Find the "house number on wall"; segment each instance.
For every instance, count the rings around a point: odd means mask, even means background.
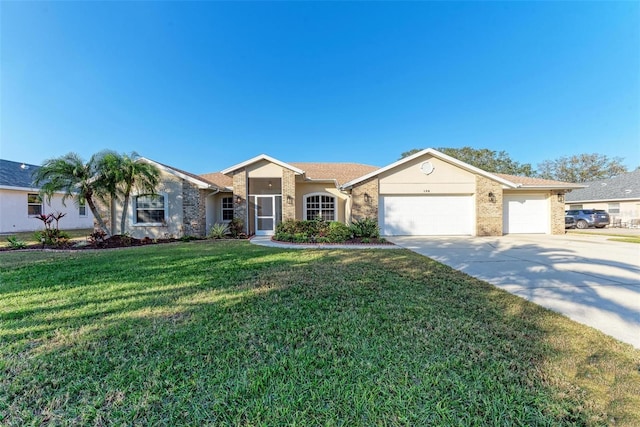
[[[428,189],[424,189],[423,192],[426,193],[430,193],[430,190]]]

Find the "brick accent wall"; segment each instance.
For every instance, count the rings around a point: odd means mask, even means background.
[[[233,178],[234,216],[243,220],[243,232],[248,234],[247,213],[248,209],[247,190],[247,174],[245,169],[243,169],[234,173]],[[236,203],[236,198],[240,197],[239,203]]]
[[[205,207],[204,192],[200,190],[197,186],[185,180],[182,180],[183,216],[183,235],[192,236],[198,236],[203,237],[205,234]]]
[[[352,199],[351,214],[353,220],[360,220],[364,218],[372,218],[378,220],[379,188],[379,181],[377,176],[365,181],[352,189]],[[369,197],[364,197],[366,193]]]
[[[550,230],[551,234],[556,235],[564,234],[565,232],[564,224],[565,210],[565,203],[563,197],[563,201],[558,201],[557,191],[550,195],[549,203],[550,207],[550,217],[551,225]]]
[[[296,199],[295,180],[295,173],[288,169],[283,168],[282,177],[282,220],[295,219],[295,215],[296,207],[295,203]]]
[[[484,177],[476,175],[476,235],[479,236],[501,236],[503,233],[503,190],[499,183]],[[495,198],[495,202],[490,201],[489,193],[493,193]]]

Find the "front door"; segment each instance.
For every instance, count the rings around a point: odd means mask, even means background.
[[[256,195],[254,200],[255,204],[255,225],[256,235],[273,235],[277,224],[281,221],[281,196],[277,195]]]

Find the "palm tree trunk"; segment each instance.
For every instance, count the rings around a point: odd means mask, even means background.
[[[125,233],[126,217],[128,209],[130,196],[129,193],[125,193],[123,203],[122,214],[121,216],[120,231],[123,236]]]
[[[101,229],[105,232],[107,236],[111,236],[111,233],[101,216],[99,211],[94,203],[92,198],[88,197],[87,196],[86,201],[93,215]]]

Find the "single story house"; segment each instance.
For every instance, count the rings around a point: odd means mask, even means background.
[[[541,179],[489,173],[430,148],[381,168],[353,163],[287,163],[263,154],[214,173],[196,175],[147,159],[142,159],[158,166],[162,172],[162,183],[156,194],[133,194],[127,228],[133,237],[151,237],[192,235],[204,236],[213,224],[240,218],[248,235],[272,235],[278,223],[288,219],[309,219],[320,218],[348,223],[361,218],[375,218],[379,223],[382,235],[453,235],[494,236],[512,233],[564,234],[565,194],[582,185]]]
[[[77,205],[69,199],[63,205],[62,200],[63,194],[56,194],[48,201],[40,196],[39,189],[33,183],[32,174],[40,166],[5,160],[0,160],[0,233],[5,234],[34,231],[43,229],[43,222],[35,218],[38,214],[61,213],[67,214],[60,221],[60,229],[89,229],[93,227],[93,216],[89,208],[85,204]]]
[[[567,195],[565,209],[600,209],[605,210],[609,213],[611,220],[611,226],[630,227],[640,227],[640,169],[610,178],[584,183],[586,187],[574,191]]]

